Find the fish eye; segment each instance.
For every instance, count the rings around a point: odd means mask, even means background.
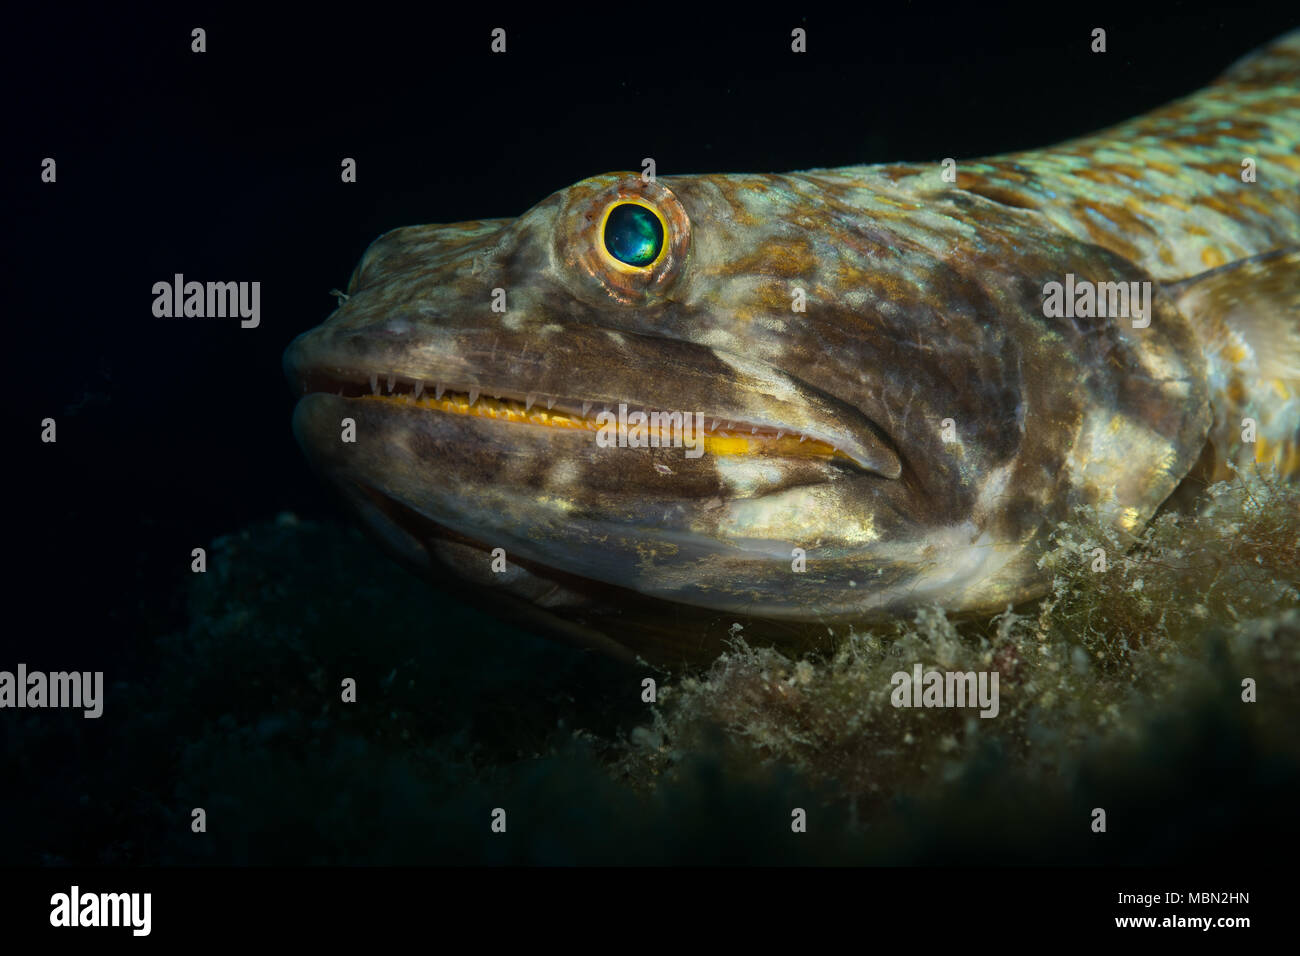
[[[603,243],[608,254],[619,262],[638,270],[648,269],[655,265],[666,253],[665,233],[667,225],[662,215],[651,206],[636,202],[621,202],[610,207],[606,214],[603,230]]]
[[[585,290],[603,302],[609,297],[628,305],[660,302],[686,270],[691,246],[692,223],[685,207],[667,185],[659,181],[645,181],[638,173],[609,173],[582,181],[565,191],[552,228],[552,250],[556,262],[565,264],[564,276],[572,278],[573,287]]]

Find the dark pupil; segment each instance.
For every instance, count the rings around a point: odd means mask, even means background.
[[[663,243],[663,228],[657,216],[648,209],[637,204],[626,203],[619,205],[612,210],[606,222],[604,241],[607,249],[613,257],[632,266],[645,267],[654,262],[660,253]]]

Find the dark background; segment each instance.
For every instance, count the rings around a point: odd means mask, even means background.
[[[784,15],[745,5],[707,15],[691,5],[603,7],[595,15],[479,15],[472,5],[419,18],[357,4],[348,16],[182,9],[148,14],[30,6],[7,13],[4,31],[6,282],[3,304],[7,497],[5,667],[104,669],[110,682],[148,677],[154,636],[186,625],[190,549],[285,511],[312,518],[338,515],[331,498],[306,467],[289,430],[293,399],[279,367],[281,351],[293,336],[323,320],[369,241],[400,225],[512,216],[576,180],[655,158],[661,177],[698,172],[765,172],[913,159],[961,158],[1040,146],[1129,118],[1203,86],[1242,55],[1300,23],[1281,3],[1187,4],[1006,8],[910,3]],[[198,280],[262,281],[262,325],[247,331],[235,320],[154,319],[151,286],[177,272]],[[94,777],[97,742],[65,763],[66,775]],[[47,155],[58,161],[58,184],[40,183],[40,162]],[[40,444],[39,421],[58,419],[58,444]],[[809,53],[788,52],[794,26],[808,29]],[[494,26],[508,29],[508,54],[488,52]],[[359,183],[339,182],[340,159],[357,159]],[[1108,53],[1088,52],[1094,26],[1108,29]],[[207,29],[207,53],[190,53],[190,29]],[[54,818],[23,821],[29,828],[59,830]],[[24,782],[56,792],[67,779]]]

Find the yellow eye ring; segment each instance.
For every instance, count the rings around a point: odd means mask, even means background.
[[[655,205],[636,197],[617,198],[606,206],[600,219],[596,233],[596,245],[603,260],[608,267],[627,275],[644,275],[654,272],[668,256],[671,245],[671,234],[667,219]],[[608,231],[611,217],[617,210],[628,206],[632,206],[647,210],[658,224],[659,231],[657,255],[644,266],[625,261],[610,252],[609,245],[611,241]]]

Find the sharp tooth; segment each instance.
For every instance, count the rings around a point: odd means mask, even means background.
[[[546,405],[548,410],[552,409],[555,399],[554,397],[548,397],[546,400]]]
[[[535,402],[537,397],[532,393],[527,393],[525,403],[525,412],[529,411]]]
[[[414,397],[418,400],[423,392],[424,384],[422,380],[416,380],[414,386]]]
[[[379,394],[378,385],[378,374],[372,373],[369,378],[370,386],[372,390],[372,394]]]
[[[588,401],[584,401],[582,404],[582,417],[586,418],[592,406],[592,403]]]
[[[753,426],[751,433],[752,435],[756,435],[758,431],[759,430],[757,426]]]
[[[468,403],[471,407],[475,404],[479,396],[479,390],[476,388],[470,388],[468,391]]]
[[[433,382],[433,399],[435,402],[442,397],[442,393],[446,391],[446,389],[442,387],[442,382]]]
[[[799,441],[801,443],[807,440],[807,436],[803,434],[800,434]]]
[[[712,431],[716,429],[718,424],[718,419],[712,419],[709,423],[705,431]]]
[[[778,430],[776,434],[776,439],[778,440],[782,438],[785,433],[783,432],[785,431]]]
[[[389,393],[393,392],[395,384],[395,376],[390,374],[387,379],[387,389]]]

